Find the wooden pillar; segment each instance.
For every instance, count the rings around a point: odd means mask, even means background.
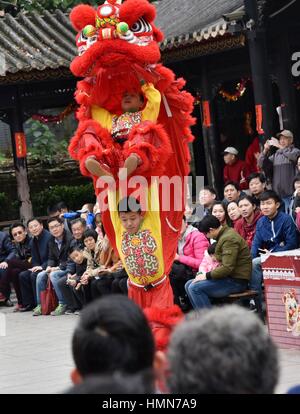
[[[215,122],[215,115],[214,104],[212,98],[212,88],[207,69],[207,62],[205,58],[201,62],[201,90],[202,120],[203,140],[207,173],[209,185],[216,189],[220,196],[223,196],[223,185],[222,187],[223,180],[222,178],[220,150],[218,146],[217,141]]]
[[[288,34],[283,32],[277,40],[276,38],[277,52],[276,60],[277,64],[276,66],[277,71],[278,85],[282,112],[283,124],[283,128],[291,130],[294,134],[295,140],[295,144],[300,144],[300,139],[298,136],[297,109],[296,98],[296,94],[291,71],[291,51],[288,36]]]
[[[11,111],[11,119],[10,123],[11,129],[12,144],[15,170],[16,176],[18,197],[20,204],[20,219],[25,222],[33,216],[33,212],[30,197],[30,191],[27,172],[26,147],[26,138],[25,141],[25,148],[23,142],[23,149],[22,147],[23,123],[23,116],[20,97],[18,89],[17,87],[15,90],[15,107]]]
[[[262,120],[261,129],[258,128],[258,132],[261,144],[272,136],[273,132],[273,113],[272,96],[271,81],[268,69],[268,64],[266,44],[265,28],[259,18],[257,4],[257,0],[244,0],[245,7],[247,18],[252,20],[254,23],[251,29],[247,29],[247,35],[252,77],[254,95],[257,118],[257,122],[262,114]]]

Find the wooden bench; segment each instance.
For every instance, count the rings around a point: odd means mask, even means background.
[[[249,300],[253,299],[255,303],[259,317],[264,321],[264,318],[262,310],[261,304],[258,300],[258,292],[253,290],[247,290],[242,292],[238,293],[231,294],[227,296],[219,298],[214,298],[213,301],[215,303],[232,303],[239,302],[241,303],[244,299]]]
[[[258,295],[258,292],[253,290],[247,290],[245,291],[240,293],[236,293],[228,295],[227,297],[228,301],[234,302],[238,300],[247,299],[256,299]]]

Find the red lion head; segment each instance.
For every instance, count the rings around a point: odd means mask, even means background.
[[[122,5],[122,0],[107,0],[104,4],[99,6],[96,10],[90,6],[86,5],[80,5],[74,8],[70,15],[71,22],[78,33],[76,40],[79,56],[74,59],[71,65],[71,70],[75,76],[85,77],[98,74],[99,69],[114,66],[124,65],[124,63],[136,63],[142,66],[154,64],[158,62],[160,58],[160,53],[158,44],[163,38],[162,33],[155,27],[153,23],[156,13],[155,7],[146,0],[125,0]]]
[[[155,7],[146,0],[125,0],[123,4],[121,0],[108,0],[96,9],[87,5],[79,5],[72,10],[70,17],[72,24],[78,32],[76,39],[78,55],[72,62],[70,68],[75,76],[84,77],[84,81],[79,82],[77,86],[76,99],[78,103],[88,105],[95,104],[106,107],[110,111],[119,112],[120,97],[129,86],[131,90],[140,90],[139,78],[155,84],[160,78],[155,69],[156,65],[160,59],[160,52],[158,42],[163,39],[163,35],[155,26],[153,22],[156,15]]]

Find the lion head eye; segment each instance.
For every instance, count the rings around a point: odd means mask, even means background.
[[[131,27],[130,30],[135,33],[147,33],[152,31],[151,25],[142,18],[141,18],[135,22]]]

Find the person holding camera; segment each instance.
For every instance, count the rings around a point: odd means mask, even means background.
[[[285,206],[285,212],[289,214],[289,208],[293,191],[293,180],[296,173],[296,163],[300,153],[300,149],[293,147],[293,133],[288,130],[283,130],[277,134],[278,139],[273,137],[265,142],[263,151],[258,160],[258,164],[261,169],[266,161],[272,163],[273,167],[272,189],[276,192],[283,201]],[[270,155],[272,148],[278,148],[274,154]]]

